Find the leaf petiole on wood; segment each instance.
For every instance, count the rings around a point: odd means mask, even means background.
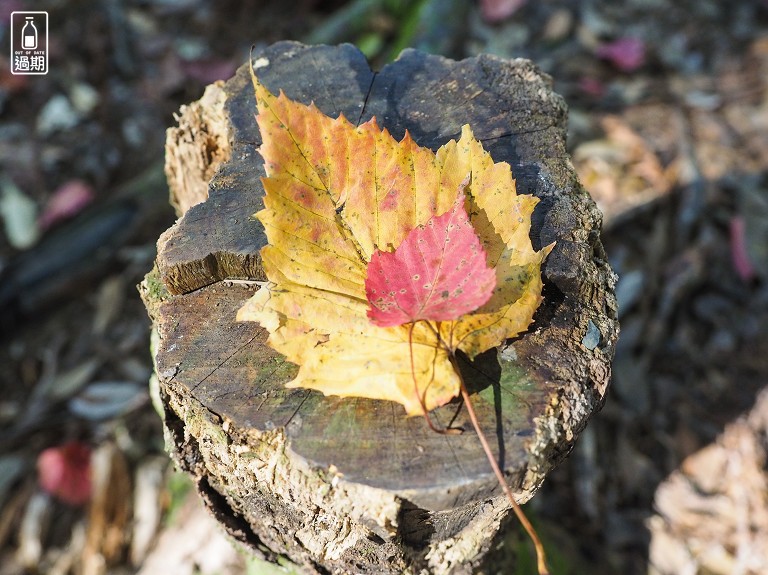
[[[412,336],[414,327],[419,320],[410,322],[409,329],[409,346],[411,367],[411,371],[413,378],[415,395],[423,411],[424,418],[430,430],[436,433],[444,435],[457,435],[463,433],[463,429],[450,427],[440,428],[435,425],[429,415],[426,406],[425,396],[420,393],[418,382],[416,378],[413,354],[413,349]],[[434,328],[428,320],[427,323],[437,336],[439,341],[445,346],[445,344],[439,334],[439,331]]]
[[[515,499],[494,456],[486,437],[479,424],[470,396],[459,367],[455,350],[441,337],[439,327],[435,327],[431,322],[424,320],[437,337],[438,345],[443,347],[448,354],[449,360],[459,379],[461,399],[466,406],[469,417],[489,462],[498,481],[509,501],[515,514],[529,536],[534,546],[537,559],[537,569],[539,575],[549,575],[544,547],[535,529]],[[411,321],[409,327],[409,347],[411,351],[411,366],[415,392],[424,410],[424,417],[430,429],[441,434],[458,434],[464,431],[460,428],[437,428],[432,421],[425,407],[424,400],[419,391],[416,378],[412,353],[412,341],[411,336],[416,323],[421,320]]]
[[[485,435],[481,429],[467,388],[458,365],[455,353],[449,350],[449,358],[460,380],[460,390],[462,399],[466,405],[468,414],[490,464],[499,483],[507,497],[518,519],[523,526],[533,543],[537,558],[537,569],[539,575],[549,575],[544,547],[535,529],[526,516],[514,497],[495,458]]]

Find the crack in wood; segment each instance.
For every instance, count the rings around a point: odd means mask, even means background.
[[[355,125],[358,126],[361,124],[364,115],[367,109],[367,105],[374,86],[374,84],[378,76],[378,72],[373,72],[372,78],[367,91],[365,95],[362,107],[359,116]]]
[[[244,343],[228,356],[222,360],[206,375],[198,382],[189,389],[194,392],[201,385],[207,380],[226,363],[230,360],[247,346],[251,344],[258,336],[258,334],[254,334],[249,340]]]

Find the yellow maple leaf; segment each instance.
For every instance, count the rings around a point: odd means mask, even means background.
[[[466,125],[459,140],[447,143],[436,152],[418,146],[407,133],[399,143],[373,119],[356,127],[343,117],[329,118],[314,107],[292,101],[282,93],[274,97],[253,75],[258,111],[257,119],[263,141],[260,152],[265,161],[265,208],[255,215],[263,223],[269,243],[260,252],[268,282],[238,311],[237,320],[258,322],[270,333],[268,344],[300,367],[297,376],[287,386],[316,389],[326,394],[391,400],[401,403],[409,414],[418,414],[448,402],[459,393],[460,381],[448,355],[460,349],[471,358],[526,330],[541,299],[540,265],[553,246],[534,251],[529,238],[531,214],[538,201],[534,196],[517,195],[509,164],[495,163]],[[486,254],[487,265],[495,270],[496,284],[490,299],[476,311],[450,321],[379,327],[369,321],[365,283],[368,264],[375,250],[393,251],[414,228],[451,209],[461,189],[466,193],[469,219]],[[437,332],[448,348],[438,344]]]

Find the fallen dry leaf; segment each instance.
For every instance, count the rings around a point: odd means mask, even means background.
[[[38,224],[44,231],[59,222],[70,218],[79,213],[95,199],[95,194],[93,188],[88,184],[81,180],[70,180],[59,187],[52,195],[46,204],[38,220]]]
[[[327,394],[392,400],[403,404],[409,414],[419,414],[449,401],[458,394],[460,383],[448,354],[459,349],[471,358],[526,330],[541,299],[540,264],[551,247],[535,252],[529,239],[530,217],[538,199],[527,195],[517,195],[509,164],[494,162],[466,125],[458,142],[452,140],[435,152],[418,146],[408,133],[399,143],[374,120],[355,127],[342,116],[332,120],[314,107],[293,102],[284,95],[274,96],[254,78],[265,169],[265,208],[255,215],[264,225],[269,243],[260,253],[269,283],[240,309],[237,320],[257,321],[271,333],[267,343],[301,368],[289,387],[313,388]],[[495,272],[495,287],[487,302],[475,311],[450,321],[381,327],[369,322],[366,283],[369,265],[375,253],[395,251],[415,228],[451,211],[467,178],[471,183],[465,188],[467,213],[489,268]],[[415,378],[425,408],[414,391]],[[446,345],[438,345],[436,330]]]
[[[91,496],[91,450],[89,446],[79,442],[72,441],[57,447],[50,447],[39,454],[37,461],[38,477],[40,485],[44,490],[64,502],[71,505],[80,505],[88,501]]]

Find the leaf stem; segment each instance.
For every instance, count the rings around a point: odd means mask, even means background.
[[[434,424],[429,416],[426,406],[425,397],[419,393],[418,382],[416,378],[413,351],[412,336],[415,325],[420,320],[417,320],[409,324],[409,345],[411,369],[414,385],[414,392],[421,407],[424,417],[429,428],[436,433],[446,435],[453,435],[462,433],[464,430],[457,428],[440,428],[434,425]],[[432,326],[427,322],[430,327]]]
[[[486,437],[481,429],[466,386],[458,366],[455,353],[451,351],[448,356],[460,380],[461,395],[466,405],[468,414],[490,464],[518,519],[530,537],[534,545],[537,558],[537,567],[539,575],[550,575],[546,563],[546,555],[542,544],[534,528],[515,499],[494,456]]]
[[[427,324],[436,336],[438,340],[438,344],[443,346],[447,353],[452,366],[459,379],[462,399],[466,406],[468,414],[488,460],[501,487],[510,502],[515,514],[529,536],[534,546],[537,559],[537,569],[539,575],[550,575],[546,562],[546,553],[536,531],[515,499],[494,456],[486,437],[480,426],[467,388],[461,373],[457,360],[455,350],[449,346],[441,336],[439,322],[437,327],[427,320]],[[431,430],[444,434],[453,432],[453,428],[441,429],[436,429],[427,413],[424,400],[419,393],[415,372],[412,345],[412,333],[416,322],[411,322],[409,329],[409,346],[411,353],[411,368],[416,394],[423,409],[425,418]],[[461,432],[458,428],[456,431]]]

